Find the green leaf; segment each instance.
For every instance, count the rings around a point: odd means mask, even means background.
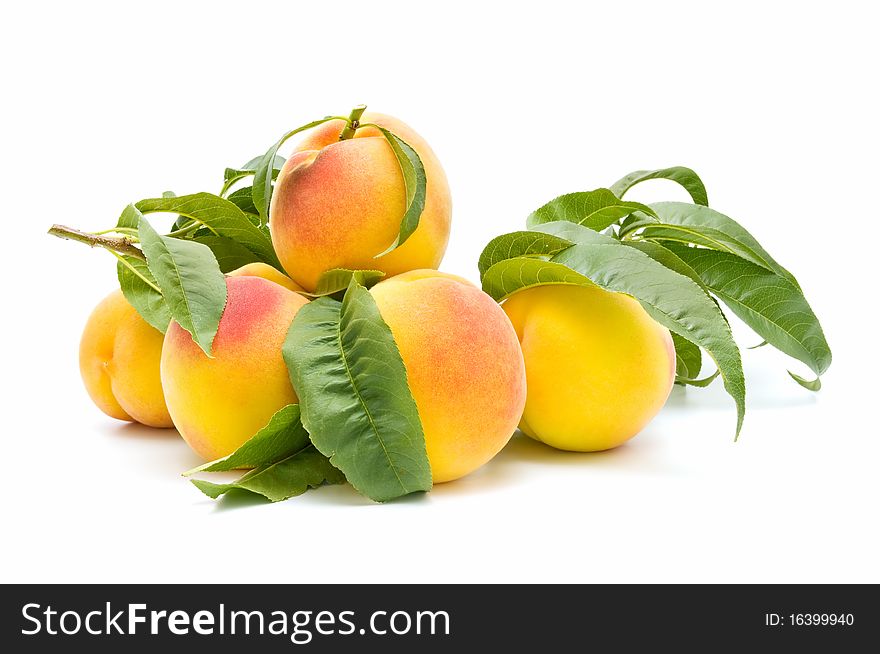
[[[231,183],[255,174],[263,158],[263,155],[255,157],[239,168],[226,168],[224,172],[224,182]],[[272,163],[272,178],[275,179],[286,162],[285,158],[276,154]]]
[[[698,378],[702,365],[702,355],[699,347],[676,333],[671,332],[676,354],[676,384],[700,387],[705,387],[709,385],[721,374],[718,369],[711,375],[702,379]]]
[[[171,319],[171,315],[159,286],[149,269],[146,261],[111,251],[117,259],[117,276],[121,290],[126,299],[136,310],[146,322],[163,333],[166,331]],[[143,214],[131,203],[123,211],[118,220],[116,228],[124,231],[119,233],[135,235],[138,227]]]
[[[664,179],[676,182],[686,190],[696,204],[705,206],[709,204],[706,190],[702,181],[695,171],[687,167],[678,166],[654,170],[644,170],[636,171],[625,176],[611,186],[611,191],[618,197],[622,198],[627,191],[637,184],[650,179]]]
[[[263,224],[268,223],[268,214],[272,192],[272,182],[277,153],[280,147],[291,137],[301,132],[340,117],[328,116],[322,119],[311,122],[288,132],[280,139],[260,158],[259,162],[255,167],[252,191],[253,203]]]
[[[516,257],[500,261],[489,268],[482,278],[482,290],[499,302],[515,292],[535,286],[554,284],[583,285],[589,286],[593,283],[585,276],[560,263],[529,257]]]
[[[491,240],[486,246],[480,256],[478,263],[478,267],[481,278],[491,266],[503,260],[521,256],[548,257],[572,245],[569,241],[551,235],[533,231],[520,231],[499,236]]]
[[[686,386],[703,387],[709,386],[720,374],[720,370],[716,369],[714,373],[711,375],[702,379],[697,379],[681,378],[677,377],[675,383]]]
[[[550,262],[569,269],[575,275],[579,275],[606,290],[628,294],[636,299],[654,319],[672,331],[704,349],[712,357],[721,373],[725,388],[735,401],[737,409],[737,437],[740,431],[745,410],[745,384],[740,355],[728,325],[720,309],[693,280],[663,266],[642,252],[624,245],[612,238],[572,223],[561,221],[538,226],[539,230],[573,241],[575,245],[555,255]],[[489,271],[484,279],[488,278],[495,268],[511,266],[521,260],[513,259],[498,263]],[[526,278],[520,283],[531,284],[532,280]],[[515,288],[507,287],[506,294],[514,292]],[[550,275],[548,271],[544,271],[545,281]]]
[[[238,189],[229,195],[226,199],[233,203],[242,211],[250,216],[255,216],[259,222],[258,212],[253,201],[253,190],[251,185]]]
[[[749,260],[758,265],[765,265],[760,256],[752,250],[727,234],[714,228],[701,226],[686,226],[655,224],[646,226],[640,235],[640,239],[647,239],[664,244],[689,244],[724,252],[728,252]]]
[[[171,314],[158,285],[146,262],[140,259],[123,255],[116,255],[118,260],[117,265],[117,275],[121,291],[125,297],[147,323],[164,334],[171,320]]]
[[[429,490],[432,484],[423,431],[416,405],[407,382],[406,370],[390,330],[383,320],[369,291],[352,281],[342,302],[327,297],[314,300],[299,310],[288,333],[283,352],[294,388],[301,402],[302,420],[314,444],[339,469],[359,492],[376,501],[386,501],[412,492]]]
[[[748,231],[731,218],[709,208],[688,203],[664,202],[651,205],[660,221],[644,222],[635,222],[621,230],[621,237],[644,226],[641,238],[671,242],[690,243],[737,255],[775,272],[787,278],[797,286],[796,280],[786,269],[779,265]]]
[[[325,484],[343,483],[345,479],[341,472],[331,465],[330,461],[313,447],[307,447],[275,463],[260,467],[250,471],[233,483],[219,484],[197,479],[189,480],[204,494],[214,499],[234,489],[244,490],[261,495],[273,502],[282,501],[301,494],[311,488],[315,488]]]
[[[626,217],[618,226],[618,238],[619,240],[628,235],[632,232],[646,226],[656,224],[659,222],[656,217],[637,212]]]
[[[206,234],[193,237],[194,241],[208,246],[214,254],[222,272],[226,273],[248,264],[262,261],[259,257],[238,242],[228,237]]]
[[[627,246],[632,247],[641,251],[668,268],[691,279],[705,290],[705,286],[699,275],[683,260],[666,247],[658,243],[651,241],[621,241]]]
[[[699,376],[702,365],[702,357],[700,348],[696,345],[675,332],[671,333],[676,355],[676,373],[677,377],[687,380],[695,379]]]
[[[178,215],[173,224],[172,230],[178,230],[184,228],[191,223],[190,219],[187,217],[182,215]],[[164,191],[161,195],[162,198],[173,198],[177,196],[176,192],[170,191]]]
[[[605,235],[619,240],[618,233],[617,235],[616,225],[612,225],[605,229],[601,233]]]
[[[189,332],[207,356],[211,357],[211,345],[216,334],[226,301],[226,282],[213,254],[207,246],[196,242],[159,235],[143,217],[139,226],[139,237],[149,268],[167,303],[172,317],[184,329]]]
[[[123,211],[118,220],[117,224],[117,228],[132,230],[137,230],[142,214],[133,204],[129,204]]]
[[[406,207],[400,226],[399,232],[394,242],[384,251],[373,258],[378,258],[393,251],[407,240],[418,227],[426,199],[427,178],[422,162],[415,150],[403,140],[385,128],[374,124],[368,124],[381,132],[388,142],[396,157],[402,173],[405,185]]]
[[[787,373],[800,385],[806,389],[815,392],[821,390],[821,381],[818,377],[813,380],[809,380],[788,370]]]
[[[526,225],[530,228],[543,224],[556,221],[568,221],[598,231],[603,230],[637,210],[653,217],[654,212],[651,208],[641,203],[623,201],[607,189],[600,188],[593,191],[570,193],[557,197],[528,216]]]
[[[186,476],[201,472],[215,472],[267,466],[289,457],[310,445],[309,436],[302,425],[300,418],[300,408],[298,404],[290,404],[277,411],[266,425],[234,452],[225,457],[209,462],[183,473]]]
[[[212,235],[230,238],[249,250],[261,260],[281,270],[281,265],[277,258],[270,238],[252,222],[244,212],[228,200],[212,194],[203,192],[180,197],[148,199],[138,202],[136,206],[142,213],[165,212],[179,213],[189,218],[197,223]]]
[[[716,296],[761,337],[781,351],[806,364],[817,375],[822,375],[831,364],[832,355],[820,324],[800,289],[786,278],[730,253],[670,244],[669,248],[696,271],[709,289]]]
[[[314,293],[301,293],[313,297],[319,297],[333,295],[346,291],[353,279],[359,284],[367,288],[373,286],[385,276],[384,271],[374,270],[355,270],[340,268],[326,270],[319,278]]]

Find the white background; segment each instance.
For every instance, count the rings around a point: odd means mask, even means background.
[[[1,176],[4,186],[2,304],[2,454],[4,477],[0,547],[0,581],[190,582],[507,581],[879,582],[878,545],[877,313],[878,48],[872,3],[478,3],[362,3],[161,3],[18,3],[5,9],[0,46],[3,64]],[[675,390],[665,410],[639,437],[617,450],[592,456],[558,452],[519,437],[485,469],[424,496],[375,506],[345,487],[324,488],[285,503],[212,502],[177,474],[198,462],[174,431],[157,431],[109,420],[91,404],[79,380],[76,346],[90,309],[116,284],[111,256],[44,235],[53,221],[95,230],[111,226],[126,203],[163,192],[219,191],[223,168],[260,154],[286,130],[325,114],[344,113],[360,102],[408,121],[432,144],[448,173],[454,197],[453,232],[443,269],[476,279],[476,257],[491,236],[522,227],[525,215],[559,193],[605,186],[633,169],[687,164],[703,175],[713,206],[743,222],[798,277],[824,327],[835,356],[821,393],[813,395],[789,381],[784,366],[806,372],[767,348],[744,352],[749,406],[741,439],[734,444],[735,408],[721,388]],[[684,199],[677,187],[659,182],[639,188],[633,200]],[[743,347],[761,340],[740,330]]]

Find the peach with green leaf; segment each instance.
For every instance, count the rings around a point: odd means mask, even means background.
[[[322,272],[336,268],[380,270],[390,276],[418,268],[436,268],[442,259],[448,240],[451,216],[451,197],[446,177],[438,159],[425,140],[409,126],[396,118],[376,113],[358,114],[357,128],[343,119],[328,121],[307,131],[278,175],[269,211],[269,223],[274,247],[283,266],[292,279],[308,291],[314,291]],[[390,131],[416,152],[423,168],[425,177],[424,204],[415,230],[395,249],[388,251],[397,239],[413,193],[394,148],[379,127]]]
[[[161,359],[161,378],[171,416],[182,436],[194,451],[208,461],[220,458],[234,451],[266,425],[278,410],[297,401],[280,349],[293,317],[307,301],[304,297],[277,284],[255,276],[231,276],[226,278],[227,302],[211,347],[210,358],[194,341],[190,334],[173,321],[166,334]]]
[[[382,318],[390,328],[406,369],[407,380],[418,410],[434,483],[450,481],[472,472],[493,458],[506,444],[516,429],[526,397],[526,378],[522,355],[512,324],[494,300],[464,278],[431,270],[415,270],[384,280],[372,288],[371,292]]]
[[[514,325],[524,355],[528,385],[528,394],[520,427],[528,436],[560,449],[578,451],[599,451],[617,447],[637,434],[663,407],[675,380],[676,356],[669,330],[654,321],[633,297],[620,293],[611,293],[596,286],[544,285],[517,291],[501,305]]]

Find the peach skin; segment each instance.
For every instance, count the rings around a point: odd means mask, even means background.
[[[396,239],[405,210],[405,186],[400,166],[388,142],[375,127],[360,127],[351,139],[339,140],[345,121],[333,120],[308,131],[280,172],[271,201],[269,219],[272,240],[280,261],[290,277],[308,291],[313,291],[322,272],[333,268],[378,269],[390,276],[418,268],[436,268],[442,259],[448,240],[451,216],[451,198],[445,174],[433,151],[419,135],[403,122],[383,114],[365,113],[360,123],[375,123],[391,131],[415,149],[423,163],[427,180],[425,204],[417,230],[398,249],[378,258]]]
[[[86,388],[93,402],[107,415],[122,420],[139,422],[152,427],[169,428],[173,426],[166,404],[160,379],[160,363],[163,335],[144,320],[125,298],[120,290],[114,290],[94,310],[88,320],[81,338],[79,353],[80,372]]]
[[[485,464],[501,450],[511,437],[521,416],[526,396],[525,368],[515,332],[505,314],[494,300],[465,279],[431,270],[415,270],[385,280],[370,289],[381,315],[391,330],[400,352],[422,424],[434,483],[440,483],[460,478]]]
[[[280,351],[293,316],[308,301],[300,295],[259,277],[251,276],[232,276],[226,278],[228,292],[227,301],[212,348],[213,358],[208,358],[185,331],[173,320],[166,334],[161,361],[161,377],[170,413],[181,435],[194,451],[206,460],[213,460],[230,454],[268,423],[274,413],[288,404],[298,402]]]
[[[675,352],[669,331],[652,319],[635,299],[623,294],[608,292],[597,287],[548,285],[522,290],[514,294],[501,305],[515,327],[524,355],[528,385],[528,395],[520,427],[528,436],[560,449],[578,451],[599,451],[616,447],[636,435],[662,408],[671,390],[675,375]]]
[[[296,292],[303,292],[304,290],[301,286],[275,268],[265,263],[258,262],[247,264],[227,273],[227,276],[235,277],[244,276],[259,277],[280,285],[289,290]]]

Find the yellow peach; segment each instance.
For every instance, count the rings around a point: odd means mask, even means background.
[[[402,246],[381,257],[375,258],[395,241],[405,210],[405,186],[400,166],[389,144],[375,127],[361,127],[351,139],[338,140],[345,121],[334,120],[310,130],[283,167],[278,177],[270,206],[270,228],[273,243],[283,266],[292,279],[308,291],[314,290],[321,273],[333,268],[376,269],[391,275],[418,268],[437,268],[447,246],[451,215],[451,198],[445,174],[433,151],[419,135],[403,122],[385,115],[367,113],[361,119],[362,123],[372,122],[390,130],[414,148],[424,164],[427,182],[425,206],[417,229]]]
[[[261,262],[256,262],[247,264],[227,273],[227,276],[237,277],[238,276],[248,276],[259,277],[275,283],[295,292],[301,292],[305,290],[298,284],[272,266]]]
[[[385,280],[370,289],[381,315],[391,330],[405,366],[408,380],[422,424],[434,483],[457,479],[482,466],[503,448],[515,430],[526,398],[525,369],[516,334],[501,308],[487,295],[463,278],[431,270],[415,270]]]
[[[227,277],[227,301],[212,348],[211,359],[193,342],[190,335],[173,320],[166,334],[161,361],[161,377],[170,413],[181,435],[195,452],[209,461],[230,454],[268,423],[273,414],[288,404],[297,402],[282,355],[282,346],[292,319],[307,300],[300,295],[259,277],[251,276]]]
[[[86,388],[92,400],[105,414],[121,420],[134,421],[153,427],[168,428],[173,426],[165,401],[160,379],[160,363],[163,335],[143,319],[125,298],[119,289],[107,296],[93,311],[88,320],[81,338],[79,353],[80,372]]]
[[[501,305],[515,327],[524,355],[528,385],[528,395],[520,427],[528,436],[560,449],[578,451],[599,451],[616,447],[636,435],[662,408],[673,385],[675,373],[675,352],[669,331],[651,318],[636,300],[627,295],[608,292],[597,287],[547,285],[519,291]]]

